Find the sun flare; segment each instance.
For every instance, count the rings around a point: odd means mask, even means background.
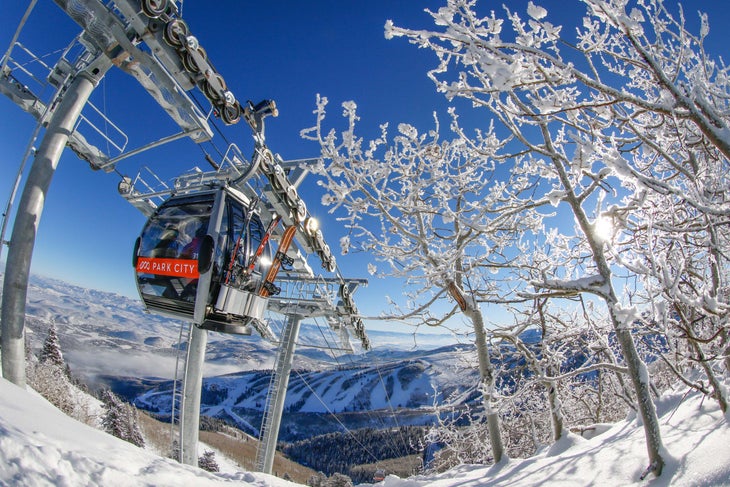
[[[594,223],[594,232],[596,237],[602,242],[607,242],[611,240],[614,234],[614,226],[611,218],[605,215],[600,215]]]

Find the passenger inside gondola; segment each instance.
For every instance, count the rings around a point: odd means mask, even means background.
[[[258,313],[258,308],[243,308],[242,295],[255,292],[270,261],[271,249],[264,237],[266,233],[260,215],[243,202],[224,192],[174,197],[163,204],[149,219],[138,240],[134,259],[138,288],[147,309],[158,311],[177,317],[201,319],[208,323],[247,323],[252,317],[251,312]],[[227,292],[219,305],[222,288]]]
[[[141,294],[147,305],[159,306],[167,310],[174,310],[187,316],[191,314],[196,295],[198,280],[197,262],[200,245],[207,232],[212,202],[206,195],[205,199],[186,199],[174,204],[165,205],[149,220],[140,237],[139,249],[136,258],[137,279]]]
[[[196,218],[192,220],[185,225],[185,240],[189,240],[184,246],[180,253],[180,257],[186,259],[198,259],[199,249],[203,238],[206,234],[207,230],[202,220]]]
[[[159,241],[153,250],[150,254],[150,257],[165,258],[173,258],[177,257],[178,249],[179,232],[175,224],[169,223],[163,231]]]

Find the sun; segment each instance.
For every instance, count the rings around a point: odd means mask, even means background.
[[[614,226],[612,220],[613,219],[606,215],[600,215],[596,220],[593,225],[594,233],[595,237],[601,242],[604,243],[609,242],[612,238],[614,234]]]

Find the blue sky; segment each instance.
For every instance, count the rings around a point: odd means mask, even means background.
[[[286,160],[318,156],[318,146],[299,137],[300,130],[314,125],[315,98],[318,93],[330,99],[330,119],[339,118],[339,104],[352,99],[359,105],[361,135],[375,135],[382,122],[409,122],[423,129],[431,128],[434,109],[445,115],[446,102],[435,90],[425,72],[436,64],[433,54],[408,44],[404,39],[385,40],[382,27],[389,18],[398,25],[417,29],[432,26],[424,8],[437,9],[444,1],[331,0],[308,2],[290,0],[263,2],[224,0],[213,3],[200,0],[184,1],[182,16],[238,99],[257,101],[267,98],[275,99],[281,116],[267,119],[267,143]],[[42,217],[33,258],[33,271],[89,287],[136,297],[131,257],[133,243],[146,219],[117,194],[118,174],[92,171],[70,151],[65,152],[51,186]],[[108,74],[91,99],[129,136],[129,149],[175,133],[175,126],[133,78],[115,68]],[[16,171],[36,123],[4,96],[0,98],[0,203],[4,209]],[[81,29],[52,0],[40,0],[19,40],[37,55],[57,59],[53,52],[65,47]],[[208,170],[200,150],[187,138],[118,163],[119,171],[132,177],[145,165],[167,180],[195,166]],[[309,178],[301,188],[310,212],[321,219],[327,240],[335,250],[342,230],[320,205],[314,178]],[[0,18],[0,48],[4,52],[29,1],[4,1]],[[710,21],[717,49],[723,49],[721,31],[729,11],[725,2],[699,0],[686,2],[688,18],[696,19],[695,10],[721,9]],[[371,285],[358,291],[355,298],[364,314],[377,314],[385,299],[387,283],[371,279]],[[341,256],[337,250],[338,263],[346,277],[368,278],[364,257],[355,255]],[[218,122],[227,139],[239,145],[250,157],[251,131],[243,122],[229,128]],[[537,2],[550,10],[560,5],[561,15],[570,16],[564,1]],[[223,150],[227,144],[218,134],[213,142]],[[208,108],[207,100],[195,89],[194,96]],[[519,11],[528,1],[508,2]],[[488,8],[500,8],[502,2],[492,2]]]
[[[444,103],[424,74],[431,61],[429,54],[415,49],[404,42],[387,41],[382,28],[389,17],[410,24],[413,19],[428,20],[423,8],[436,3],[318,1],[314,3],[289,1],[275,2],[222,1],[212,10],[209,2],[189,0],[184,3],[182,15],[237,98],[256,102],[266,98],[275,99],[281,115],[267,120],[267,141],[272,150],[288,159],[318,156],[318,145],[300,139],[299,130],[313,125],[316,94],[330,98],[333,118],[338,116],[340,102],[353,99],[361,106],[360,111],[375,133],[380,122],[429,119],[435,105]],[[131,261],[132,245],[146,219],[117,194],[118,174],[92,171],[68,149],[63,156],[47,197],[33,258],[33,271],[82,285],[137,297]],[[174,133],[176,128],[159,106],[143,91],[132,77],[114,68],[95,91],[91,101],[128,135],[130,149]],[[35,120],[3,96],[0,100],[0,165],[5,176],[0,179],[0,199],[4,209],[17,168],[35,127]],[[40,0],[19,40],[37,55],[57,59],[53,52],[65,47],[80,30],[53,1]],[[134,177],[141,166],[149,166],[165,180],[196,166],[209,170],[200,151],[187,138],[118,163],[119,171]],[[304,182],[304,193],[310,212],[321,218],[328,243],[335,249],[341,231],[336,222],[328,220],[311,177]],[[28,2],[5,2],[0,20],[0,48],[5,51]],[[228,140],[239,145],[248,158],[252,146],[250,129],[244,122],[229,128],[217,122]],[[347,277],[368,278],[361,256],[336,257],[343,272]],[[357,298],[378,302],[375,283],[358,291]],[[224,151],[226,142],[217,134],[213,142]],[[207,100],[195,89],[194,96],[208,108]]]

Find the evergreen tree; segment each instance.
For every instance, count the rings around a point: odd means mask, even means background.
[[[107,389],[103,391],[101,399],[106,410],[102,418],[102,425],[106,431],[116,437],[129,442],[140,447],[144,447],[144,440],[138,424],[138,417],[135,409],[122,401],[114,393]]]
[[[131,404],[124,403],[123,405],[127,411],[126,419],[127,421],[127,434],[128,436],[127,441],[139,447],[144,447],[145,443],[139,424],[139,418],[137,409]]]
[[[66,370],[66,365],[61,350],[60,343],[56,329],[55,320],[52,319],[50,323],[48,333],[39,356],[39,362],[43,364],[49,363],[58,367],[63,370]]]
[[[203,455],[199,457],[198,464],[199,468],[211,472],[219,472],[220,468],[215,458],[215,452],[210,450],[206,450]]]
[[[102,393],[101,399],[104,404],[105,412],[102,418],[102,425],[105,431],[119,438],[124,439],[124,429],[123,422],[121,418],[122,412],[121,402],[115,394],[106,388]]]
[[[73,415],[77,405],[71,390],[70,371],[63,358],[54,319],[50,321],[47,336],[36,360],[28,361],[27,373],[28,383],[45,398],[60,410],[69,415]]]
[[[52,404],[67,415],[73,415],[77,406],[82,406],[77,403],[71,390],[71,384],[64,368],[59,367],[49,361],[42,363],[35,363],[30,366],[27,371],[27,376],[28,384]]]

